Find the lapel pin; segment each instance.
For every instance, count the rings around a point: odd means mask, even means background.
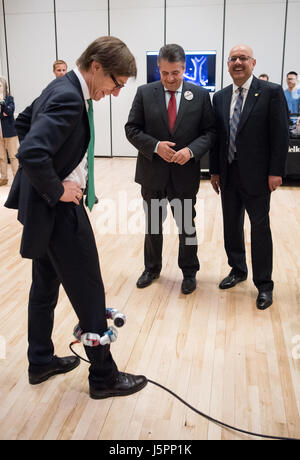
[[[185,91],[184,96],[185,99],[189,101],[193,99],[194,96],[192,92],[190,91]]]
[[[255,93],[255,97],[259,96],[259,93]]]

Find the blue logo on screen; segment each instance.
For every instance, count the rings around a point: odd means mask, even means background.
[[[186,56],[186,71],[184,74],[184,79],[192,83],[202,86],[207,86],[208,82],[207,56],[203,56],[199,57],[195,56]]]

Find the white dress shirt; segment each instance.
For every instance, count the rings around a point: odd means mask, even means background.
[[[182,92],[183,82],[180,87],[175,91],[175,96],[176,102],[177,114],[178,114]],[[168,111],[168,107],[171,96],[171,94],[168,89],[164,87],[165,94],[166,106],[166,107]]]
[[[87,179],[87,152],[77,167],[73,170],[71,174],[64,179],[64,181],[70,181],[78,183],[81,189],[85,190]],[[85,80],[77,67],[76,69],[73,69],[80,82],[83,94],[85,101],[87,111],[88,109],[88,105],[87,101],[90,97],[89,90]]]
[[[233,115],[234,109],[239,93],[239,86],[237,86],[234,82],[233,84],[233,90],[231,102],[230,111],[230,119],[231,119]],[[242,110],[243,110],[246,99],[251,85],[253,79],[253,75],[251,75],[251,76],[242,86],[243,90],[242,91],[243,97],[243,101]]]
[[[183,81],[181,85],[175,92],[176,105],[177,113],[178,114],[181,98],[182,95]],[[166,107],[168,111],[168,107],[171,96],[171,94],[168,89],[164,87],[165,95]],[[157,153],[159,142],[156,145],[154,152]],[[191,157],[193,157],[194,156],[192,151],[189,149]]]

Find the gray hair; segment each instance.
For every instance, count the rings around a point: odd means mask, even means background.
[[[186,59],[184,50],[180,45],[174,44],[167,44],[160,49],[157,60],[159,65],[161,60],[166,60],[169,62],[180,62],[184,65],[185,65]]]

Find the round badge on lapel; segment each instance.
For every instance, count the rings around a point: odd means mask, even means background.
[[[194,96],[192,92],[190,91],[186,91],[184,94],[185,99],[189,101],[193,99]]]

